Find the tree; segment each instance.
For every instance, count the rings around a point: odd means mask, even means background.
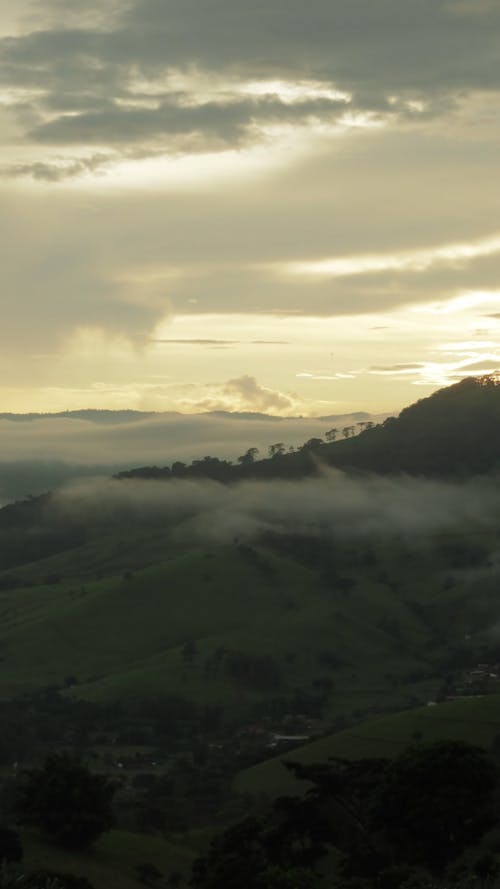
[[[281,442],[269,445],[268,451],[270,457],[277,457],[282,455],[285,451],[285,445]]]
[[[392,845],[404,861],[425,866],[438,873],[465,849],[478,841],[497,821],[496,792],[498,781],[498,773],[495,765],[481,748],[460,741],[444,741],[428,745],[415,746],[397,758],[389,771],[389,779],[381,795],[378,816]]]
[[[183,660],[186,665],[192,665],[198,653],[198,649],[195,640],[187,640],[184,644],[181,651],[182,656]]]
[[[153,862],[139,862],[135,868],[135,872],[139,881],[147,886],[153,887],[157,885],[163,876],[161,872]]]
[[[302,796],[278,798],[262,817],[247,819],[215,837],[207,853],[194,863],[191,885],[200,889],[241,889],[305,889],[322,885],[317,866],[332,849],[336,849],[338,886],[375,887],[379,889],[397,889],[413,874],[424,874],[423,886],[437,885],[431,874],[438,875],[497,823],[497,768],[482,749],[460,742],[439,742],[412,747],[394,760],[370,759],[354,761],[332,758],[325,764],[284,763],[298,779],[308,781],[309,789]],[[485,855],[474,865],[474,874],[483,882],[495,873],[496,862]]]
[[[242,465],[250,465],[254,463],[259,451],[258,447],[251,447],[242,455],[237,458],[239,463]]]
[[[30,874],[23,878],[21,877],[16,887],[19,885],[19,889],[93,889],[92,885],[85,877],[79,876],[69,873],[64,873],[42,870]]]
[[[79,758],[65,753],[49,755],[41,769],[35,769],[25,772],[20,794],[19,813],[21,822],[37,827],[62,846],[73,849],[82,849],[89,846],[104,832],[112,827],[114,820],[111,806],[115,788],[115,784],[104,776],[92,774]]]
[[[313,437],[306,441],[302,447],[302,450],[313,450],[324,444],[323,440],[317,437]]]
[[[337,428],[333,428],[325,432],[325,437],[328,442],[334,442],[336,439],[338,432]]]
[[[190,886],[202,889],[243,889],[263,889],[262,878],[268,864],[262,836],[265,822],[255,817],[248,817],[243,821],[231,827],[223,833],[215,837],[206,855],[195,860],[193,867]]]
[[[4,827],[0,827],[0,862],[6,862],[10,863],[20,861],[23,856],[23,847],[18,833],[14,830]]]

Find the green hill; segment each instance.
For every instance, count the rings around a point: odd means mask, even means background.
[[[461,738],[489,746],[500,731],[500,681],[483,671],[474,679],[477,663],[500,664],[499,526],[493,507],[482,524],[480,508],[426,531],[425,515],[418,531],[383,522],[377,497],[369,532],[357,533],[356,524],[367,498],[346,514],[350,530],[328,521],[329,499],[339,492],[328,488],[323,511],[302,522],[305,499],[288,522],[272,523],[273,510],[285,515],[288,501],[274,492],[295,486],[179,484],[165,488],[172,473],[155,470],[155,483],[145,470],[78,496],[42,496],[0,509],[0,767],[7,780],[55,747],[77,749],[93,767],[119,779],[118,832],[108,835],[80,865],[98,889],[135,886],[134,867],[143,860],[181,871],[191,852],[175,840],[181,831],[220,827],[247,814],[249,793],[273,795],[293,788],[279,756],[268,760],[280,735],[319,738],[286,756],[311,761],[333,755],[357,757],[394,754],[416,739]],[[229,481],[299,477],[328,462],[355,469],[458,475],[495,469],[500,427],[497,384],[491,380],[464,382],[419,403],[384,425],[329,445],[308,444],[301,452],[235,467],[213,459],[177,470],[179,478]],[[75,870],[63,856],[27,834],[28,862],[61,870]],[[211,499],[216,491],[231,492],[231,511],[225,513],[225,499],[217,500],[217,519],[227,529],[221,539],[203,529],[216,513],[209,509],[198,526],[199,495]],[[232,529],[233,518],[246,518],[239,491],[259,491],[253,537]],[[459,694],[464,689],[486,697],[425,707],[427,701]],[[400,497],[398,482],[389,482],[387,496]],[[262,508],[266,493],[277,502]],[[177,500],[162,496],[166,490],[177,492]]]

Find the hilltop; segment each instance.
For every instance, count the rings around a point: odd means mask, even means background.
[[[472,377],[440,390],[402,410],[398,417],[390,417],[378,424],[368,421],[359,421],[362,431],[357,434],[353,425],[329,429],[326,434],[327,441],[319,437],[313,437],[297,449],[287,452],[281,442],[272,446],[273,453],[268,459],[255,459],[250,450],[234,465],[215,457],[196,459],[189,467],[179,461],[171,467],[143,467],[122,472],[120,477],[163,478],[209,478],[228,482],[246,479],[299,478],[317,473],[322,467],[329,466],[345,470],[379,473],[403,473],[433,477],[463,477],[495,472],[500,468],[500,381],[496,375],[476,378]]]

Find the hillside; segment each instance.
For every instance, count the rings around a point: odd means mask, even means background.
[[[440,664],[450,649],[461,647],[466,634],[477,647],[489,643],[491,627],[500,621],[494,594],[498,566],[496,547],[498,517],[494,511],[483,524],[484,492],[458,489],[428,539],[426,515],[435,498],[448,498],[450,491],[429,489],[422,499],[417,488],[363,489],[364,481],[340,494],[338,484],[330,482],[333,500],[346,497],[345,509],[328,520],[329,496],[301,529],[303,496],[312,501],[329,488],[297,489],[287,507],[266,503],[265,490],[242,489],[228,502],[213,488],[175,488],[171,504],[160,482],[136,480],[150,475],[145,470],[130,473],[112,488],[96,488],[90,507],[87,494],[36,498],[0,510],[1,693],[5,695],[77,677],[80,695],[101,700],[161,690],[226,704],[234,697],[248,714],[256,700],[276,696],[288,699],[298,690],[325,700],[324,713],[336,718],[366,707],[402,707],[410,697],[425,695],[418,682],[441,683]],[[496,466],[500,427],[500,387],[491,379],[465,380],[407,408],[399,417],[354,438],[236,467],[217,460],[198,461],[175,474],[176,484],[215,476],[246,482],[295,473],[297,467],[333,461],[338,466],[376,468],[377,458],[398,471],[423,471],[424,465],[444,473],[443,453],[449,454],[449,472],[477,472]],[[248,682],[244,695],[228,664],[216,679],[205,667],[220,649],[266,659],[273,683]],[[252,533],[238,537],[237,520],[245,530],[245,508],[261,516]],[[215,501],[204,522],[221,524],[220,541],[211,537],[197,513]],[[369,508],[373,513],[373,530],[360,535],[356,528]],[[196,643],[198,655],[187,665],[180,654],[185,643]],[[408,508],[416,511],[404,538],[399,538]],[[320,652],[334,653],[333,668],[321,666]],[[270,497],[291,498],[288,492],[269,487]],[[377,510],[394,509],[397,513],[387,522]],[[349,501],[357,501],[358,519],[349,515]],[[478,497],[475,517],[468,501]],[[409,501],[401,513],[400,499]]]
[[[0,509],[0,771],[9,786],[19,770],[37,763],[53,748],[76,750],[94,768],[117,781],[117,829],[74,863],[98,888],[140,885],[135,867],[148,860],[163,873],[188,873],[191,860],[213,832],[244,817],[268,797],[298,788],[281,764],[283,757],[310,762],[330,756],[353,757],[392,756],[416,740],[461,739],[491,747],[500,731],[500,512],[497,477],[469,478],[496,468],[498,389],[494,380],[471,380],[423,400],[380,426],[326,445],[310,442],[298,452],[233,465],[213,457],[169,470],[143,468],[114,479],[83,480],[61,492],[31,498]],[[38,834],[25,833],[28,865],[70,869],[67,855],[48,846]],[[443,457],[454,435],[457,443],[446,468]],[[349,468],[349,472],[330,472],[328,465]]]

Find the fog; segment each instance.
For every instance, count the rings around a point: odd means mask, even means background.
[[[82,475],[110,472],[146,465],[168,465],[177,460],[188,462],[207,455],[234,460],[250,447],[258,447],[262,456],[266,456],[269,444],[282,441],[286,446],[299,446],[311,437],[323,437],[326,431],[337,424],[341,428],[370,418],[368,414],[342,415],[326,418],[285,418],[255,414],[208,413],[204,414],[137,414],[133,419],[125,412],[92,412],[87,420],[76,416],[47,416],[29,420],[0,420],[0,504],[32,494],[41,493]]]
[[[323,470],[318,477],[294,481],[250,481],[229,485],[208,481],[174,480],[161,482],[134,480],[97,479],[73,483],[62,490],[57,497],[58,506],[72,516],[103,521],[120,514],[131,515],[139,522],[151,516],[164,521],[179,542],[208,541],[223,543],[235,540],[250,541],[265,531],[356,538],[371,535],[406,535],[415,539],[459,527],[479,531],[497,528],[500,517],[500,479],[492,478],[451,483],[419,479],[404,476],[393,478],[375,476],[351,477],[338,471]]]

